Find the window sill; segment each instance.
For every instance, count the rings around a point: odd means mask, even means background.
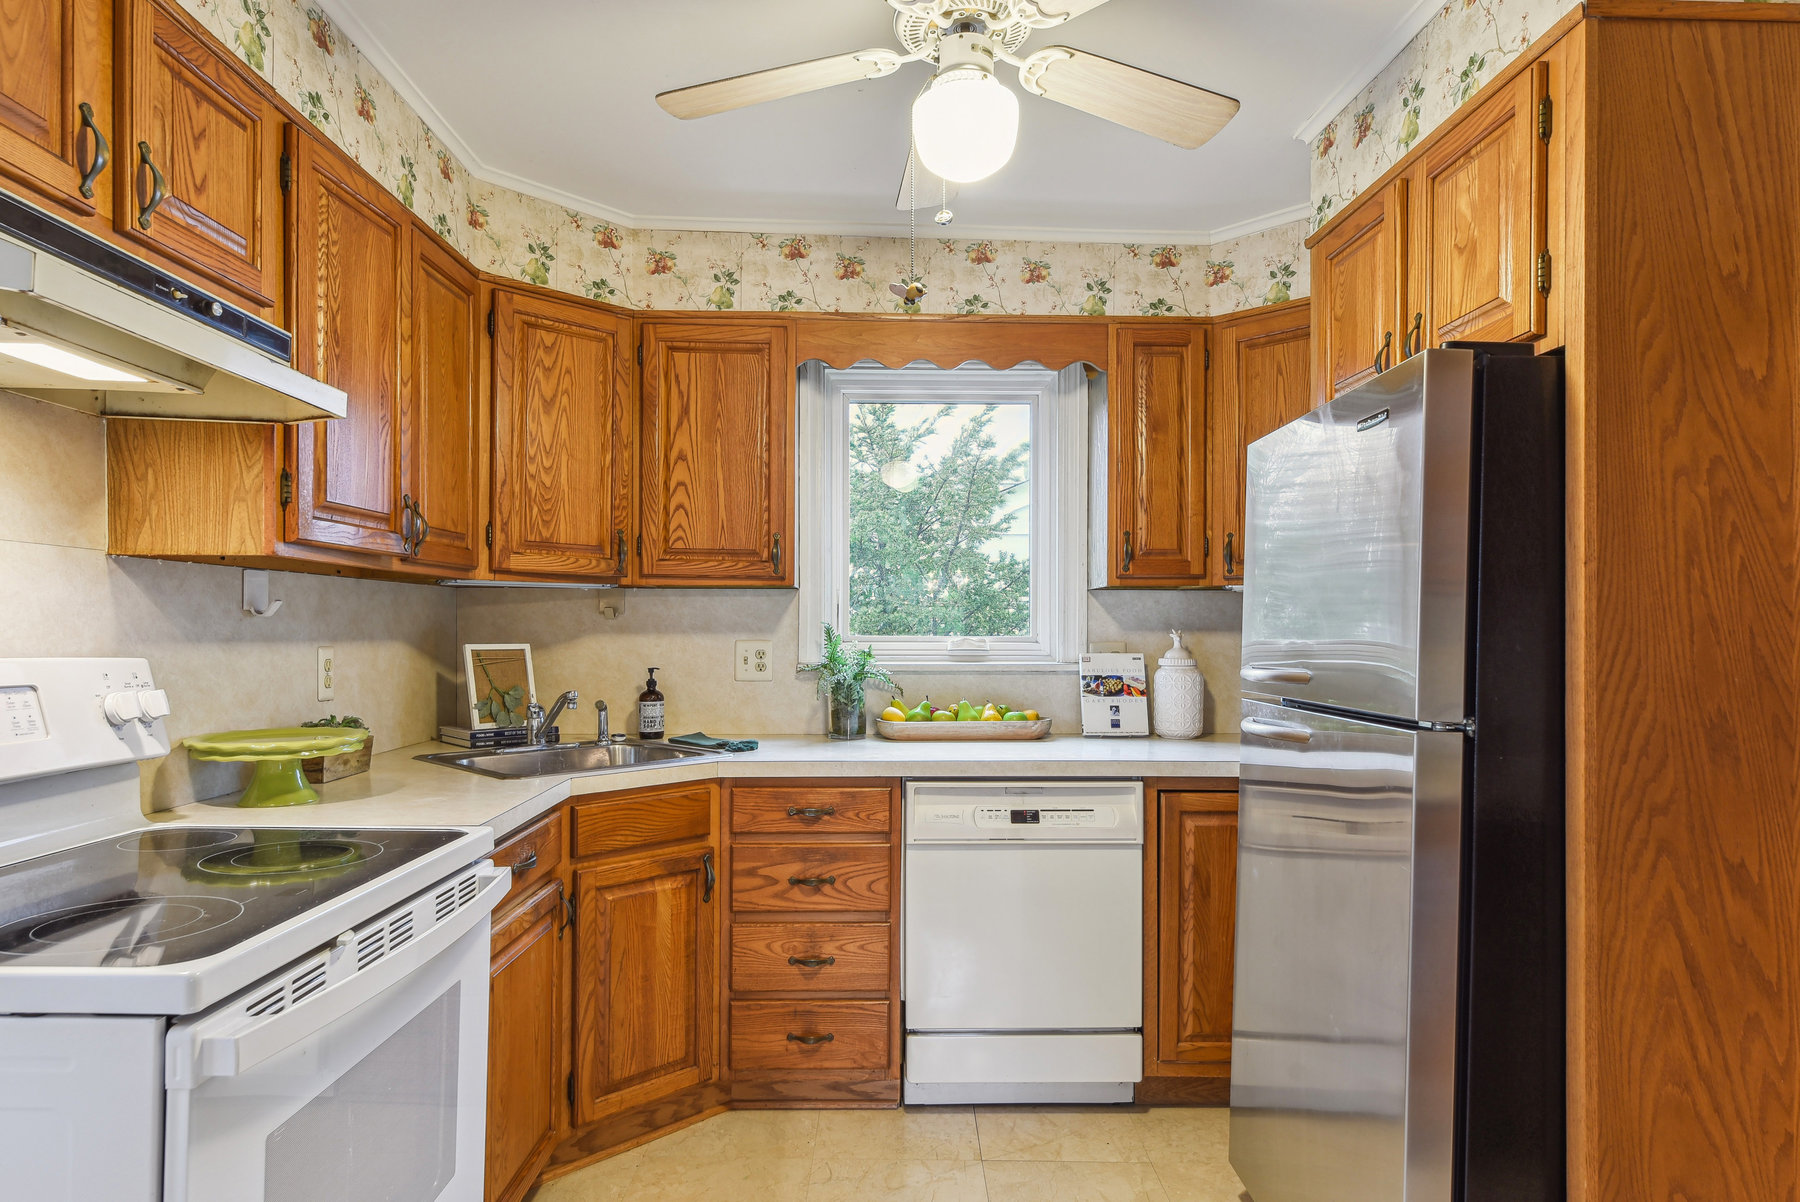
[[[923,674],[994,675],[1070,674],[1077,669],[1076,661],[1058,662],[1037,660],[1016,662],[971,660],[917,660],[895,661],[877,659],[878,666],[898,676]]]

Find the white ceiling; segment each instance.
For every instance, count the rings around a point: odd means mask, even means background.
[[[891,8],[880,0],[356,0],[327,0],[340,25],[479,177],[643,228],[764,230],[803,226],[814,233],[902,233],[908,218],[892,204],[905,162],[909,103],[931,68],[918,62],[891,76],[688,122],[664,114],[652,98],[670,88],[856,49],[894,46]],[[988,236],[1201,242],[1299,217],[1308,203],[1308,148],[1295,135],[1316,128],[1398,51],[1437,8],[1438,0],[1113,0],[1090,14],[1033,37],[1024,51],[1062,42],[1240,98],[1240,114],[1208,145],[1189,152],[1023,92],[1018,151],[1005,169],[987,181],[964,187],[956,202],[958,232]]]

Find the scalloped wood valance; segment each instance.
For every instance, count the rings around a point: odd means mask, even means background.
[[[820,360],[837,369],[871,359],[893,368],[924,360],[947,369],[975,361],[1000,370],[1031,361],[1056,370],[1083,361],[1104,369],[1108,364],[1111,322],[1086,318],[1019,319],[926,315],[832,315],[794,320],[796,361]]]

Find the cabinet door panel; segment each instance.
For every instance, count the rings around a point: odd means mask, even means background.
[[[349,409],[343,418],[295,427],[295,503],[289,507],[289,537],[297,541],[391,555],[402,552],[403,499],[399,362],[405,286],[409,276],[407,224],[403,210],[371,179],[334,150],[298,133],[294,138],[293,228],[294,360],[296,368],[346,391]]]
[[[581,870],[576,873],[576,1124],[587,1124],[611,1113],[715,1079],[719,1001],[716,983],[718,893],[707,851]]]
[[[787,327],[684,323],[649,323],[643,329],[644,354],[641,491],[642,548],[637,577],[645,583],[736,583],[777,585],[793,583],[792,464],[794,375]]]
[[[280,162],[284,123],[277,108],[235,62],[157,0],[125,0],[121,7],[127,27],[119,49],[125,60],[115,187],[115,227],[135,243],[163,253],[202,276],[236,291],[254,307],[273,309],[279,294],[281,254]],[[165,197],[147,214],[159,180]]]
[[[1359,200],[1356,209],[1327,237],[1313,246],[1315,362],[1312,381],[1320,404],[1371,379],[1383,363],[1398,362],[1403,356],[1402,340],[1405,334],[1398,321],[1403,270],[1401,245],[1408,183],[1403,177],[1376,195]]]
[[[552,882],[508,917],[496,922],[490,976],[488,1121],[485,1198],[490,1202],[522,1198],[550,1153],[557,1130],[562,1074],[559,1018],[565,1011],[560,999],[565,987],[562,888],[560,882]]]
[[[1206,330],[1191,323],[1148,326],[1121,326],[1115,331],[1114,379],[1109,388],[1110,498],[1110,582],[1117,585],[1201,584],[1207,581],[1206,408],[1203,362]]]
[[[618,580],[626,571],[632,439],[631,377],[627,358],[631,324],[600,309],[504,290],[494,295],[494,569],[499,572]]]
[[[1216,331],[1214,405],[1218,443],[1213,461],[1218,486],[1215,494],[1213,539],[1219,553],[1219,573],[1225,582],[1242,582],[1244,565],[1244,515],[1247,447],[1251,442],[1304,415],[1312,407],[1310,314],[1303,302],[1272,312],[1223,322]]]
[[[1542,68],[1522,74],[1507,90],[1457,122],[1452,135],[1431,148],[1417,170],[1411,201],[1415,214],[1414,253],[1418,280],[1416,309],[1427,347],[1453,340],[1507,341],[1533,338],[1543,333],[1545,305],[1535,283],[1536,263],[1546,235],[1547,145],[1537,137],[1537,103],[1545,79]]]
[[[87,183],[88,195],[83,194],[84,177],[96,160],[101,138],[113,140],[112,36],[113,0],[10,0],[0,7],[0,177],[33,193],[35,198],[54,201],[76,218],[111,213],[111,176],[101,175]],[[84,125],[81,106],[86,103],[94,126]]]
[[[1161,812],[1159,882],[1158,1059],[1165,1062],[1216,1065],[1225,1076],[1230,1060],[1235,924],[1237,844],[1237,795],[1232,793],[1164,793],[1160,796]]]
[[[479,336],[478,284],[474,273],[415,226],[411,231],[411,278],[402,362],[405,373],[403,395],[407,487],[424,520],[412,533],[417,548],[412,558],[420,563],[467,570],[477,567],[481,527],[476,448],[481,437],[478,340]]]

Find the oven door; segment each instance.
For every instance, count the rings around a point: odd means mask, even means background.
[[[196,1019],[176,1024],[168,1036],[164,1202],[481,1202],[483,1183],[490,912],[508,886],[508,873],[483,864],[456,909],[434,922],[428,896],[340,939],[333,948]],[[404,947],[356,968],[374,934],[387,935],[410,917]],[[331,984],[306,993],[308,963],[333,966]],[[454,896],[454,884],[436,892]]]

